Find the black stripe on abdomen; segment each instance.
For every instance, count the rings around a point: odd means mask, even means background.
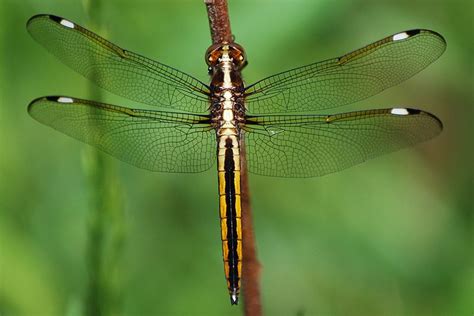
[[[237,229],[236,197],[235,182],[235,164],[233,151],[232,138],[227,138],[225,144],[225,157],[224,161],[225,181],[225,194],[226,208],[227,242],[229,252],[228,253],[227,263],[229,266],[229,282],[231,288],[239,288],[239,276],[238,269],[239,255],[237,249],[238,238]]]

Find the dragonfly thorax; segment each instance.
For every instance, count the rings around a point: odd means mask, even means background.
[[[246,62],[245,56],[242,48],[236,44],[224,44],[220,45],[214,45],[210,47],[206,53],[206,60],[210,68],[211,79],[210,88],[211,110],[212,120],[216,129],[239,128],[240,122],[243,122],[245,109],[243,99],[244,87],[241,73],[241,69],[245,66]]]
[[[245,114],[245,108],[243,98],[242,90],[232,88],[226,88],[219,87],[212,93],[211,102],[211,115],[214,127],[218,130],[221,129],[226,129],[230,128],[238,130],[245,120],[244,116]]]

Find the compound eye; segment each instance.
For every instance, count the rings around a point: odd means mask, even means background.
[[[209,65],[215,65],[219,60],[220,56],[220,52],[217,50],[212,50],[212,52],[211,50],[207,56],[206,61],[206,63]]]

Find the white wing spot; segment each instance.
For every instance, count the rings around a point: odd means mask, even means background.
[[[71,98],[65,97],[59,97],[57,100],[57,102],[62,103],[72,103],[75,101]]]
[[[267,131],[269,135],[270,136],[274,136],[280,133],[285,132],[283,131],[285,130],[274,127],[270,127],[266,129],[268,130]]]
[[[409,115],[409,113],[407,109],[405,108],[395,108],[391,109],[391,114],[398,115]]]
[[[393,35],[392,39],[395,41],[402,40],[407,38],[410,36],[405,32],[401,32],[403,33],[400,33]]]
[[[75,28],[75,24],[73,22],[63,19],[60,22],[60,24],[69,28],[73,28],[71,29]]]

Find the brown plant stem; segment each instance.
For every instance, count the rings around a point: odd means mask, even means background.
[[[228,11],[227,0],[204,0],[205,4],[206,4],[211,34],[212,43],[215,44],[226,42],[229,43],[233,42],[233,38],[230,26],[230,23]]]
[[[258,316],[262,315],[262,311],[259,280],[260,278],[260,264],[257,258],[254,233],[253,229],[247,167],[244,135],[242,135],[240,142],[241,160],[241,191],[243,238],[243,269],[242,273],[244,314],[247,316]],[[229,43],[233,43],[234,39],[231,31],[228,11],[227,0],[204,0],[206,5],[209,19],[212,44]]]

